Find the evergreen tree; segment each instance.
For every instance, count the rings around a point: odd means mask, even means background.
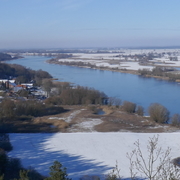
[[[50,168],[50,177],[49,177],[44,180],[70,180],[72,179],[68,178],[68,176],[66,172],[66,168],[61,166],[63,165],[57,161],[54,161],[54,163]]]

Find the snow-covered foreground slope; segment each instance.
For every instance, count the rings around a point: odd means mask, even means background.
[[[14,150],[8,154],[10,155],[8,156],[20,158],[24,167],[32,166],[38,171],[44,175],[48,175],[49,171],[49,167],[52,165],[53,161],[57,160],[63,164],[67,168],[69,176],[74,179],[78,179],[84,175],[94,175],[107,174],[111,168],[115,166],[117,160],[118,165],[121,170],[121,174],[124,178],[128,178],[130,176],[129,169],[129,161],[126,157],[126,153],[132,151],[135,147],[133,143],[139,139],[143,152],[147,154],[146,148],[149,137],[152,137],[157,134],[141,133],[56,133],[54,134],[46,133],[43,134],[10,134],[11,142],[14,148]],[[171,157],[175,158],[180,156],[180,133],[163,133],[159,135],[159,144],[165,151],[169,146],[171,149]]]

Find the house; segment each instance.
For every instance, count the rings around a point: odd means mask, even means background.
[[[1,79],[0,80],[1,85],[4,84],[6,88],[14,88],[16,86],[15,81],[15,80]]]
[[[19,92],[17,91],[24,89],[21,87],[15,86],[13,89],[14,92]]]
[[[23,83],[20,85],[26,86],[26,88],[31,89],[29,88],[33,88],[33,83]]]
[[[14,83],[9,82],[9,88],[12,89],[16,86],[18,86]]]
[[[17,92],[22,89],[27,89],[27,86],[25,85],[15,85],[17,86],[13,87],[13,91],[16,92]]]

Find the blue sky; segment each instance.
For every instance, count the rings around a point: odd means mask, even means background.
[[[180,0],[0,0],[0,48],[55,48],[88,47],[121,47],[154,46],[175,46],[180,45]]]

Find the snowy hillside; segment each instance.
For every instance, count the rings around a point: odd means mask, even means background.
[[[69,176],[74,179],[78,179],[84,175],[94,175],[107,174],[111,168],[115,166],[117,160],[118,165],[121,170],[121,175],[125,178],[129,177],[129,161],[126,157],[126,152],[131,152],[134,147],[133,143],[139,139],[140,140],[142,149],[146,154],[146,148],[148,139],[156,134],[128,133],[60,133],[52,134],[49,133],[45,134],[9,134],[14,150],[8,154],[12,157],[17,157],[22,160],[22,164],[26,167],[31,166],[44,175],[48,175],[49,170],[49,166],[51,166],[54,160],[57,160],[63,164],[63,166],[67,167]],[[180,146],[180,140],[179,142],[180,133],[164,133],[159,135],[159,145],[163,147],[163,149],[171,148],[171,155],[173,159],[179,156]]]

